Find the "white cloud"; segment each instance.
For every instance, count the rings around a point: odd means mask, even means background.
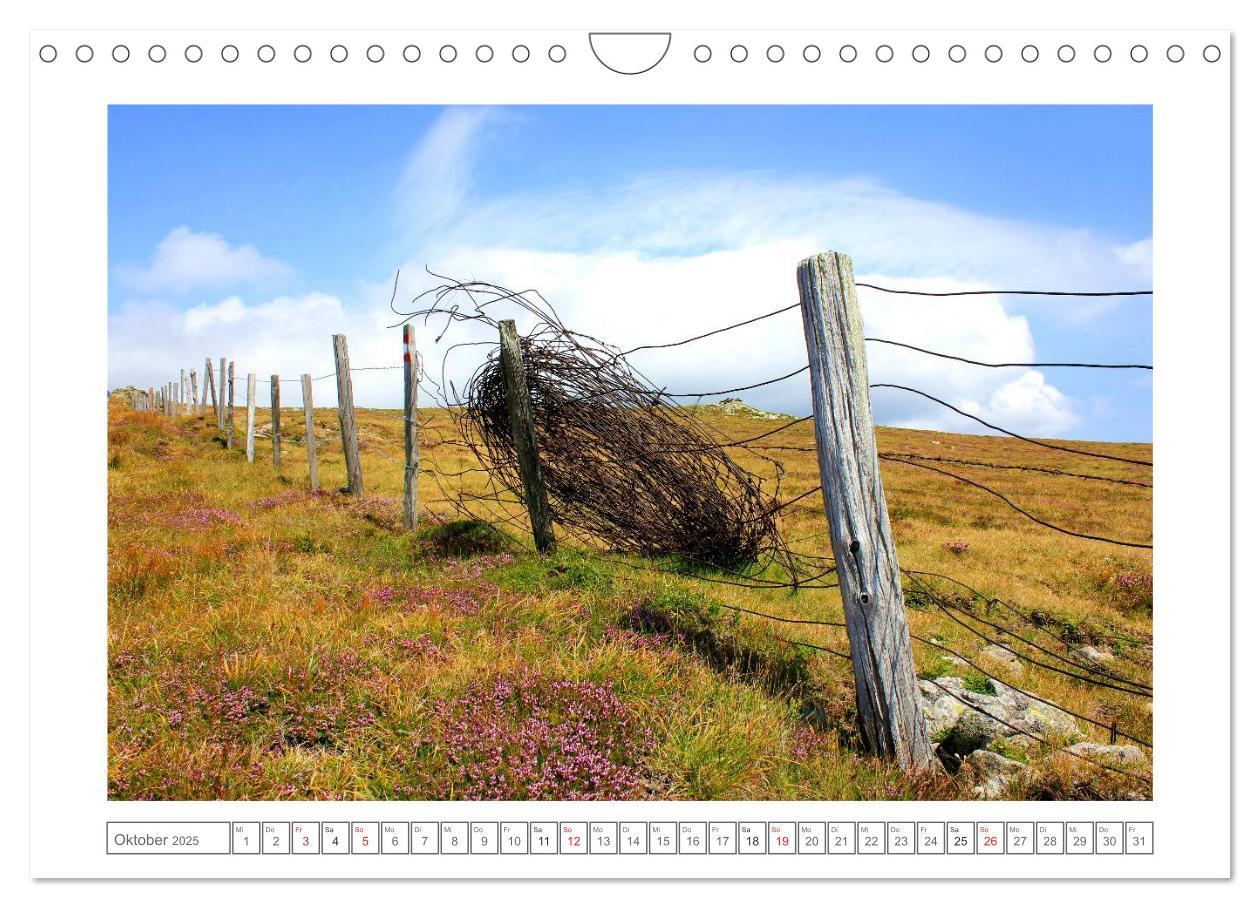
[[[198,289],[213,289],[248,284],[274,283],[292,278],[292,270],[285,264],[262,254],[255,247],[248,245],[233,246],[219,234],[193,231],[185,225],[172,230],[158,243],[151,261],[146,267],[121,265],[115,270],[119,280],[130,290],[144,294],[182,293]]]
[[[307,373],[318,376],[333,372],[332,334],[346,333],[352,367],[394,365],[401,362],[401,332],[386,330],[379,308],[350,309],[338,298],[320,292],[291,297],[281,296],[251,306],[238,296],[186,310],[171,304],[158,302],[128,303],[110,316],[110,386],[131,385],[147,387],[178,378],[181,369],[202,370],[206,356],[211,357],[216,369],[220,355],[235,361],[239,395],[243,394],[245,375],[253,371],[264,385],[274,373],[289,381]],[[400,371],[355,372],[356,403],[368,406],[397,406],[401,391]],[[335,381],[326,378],[313,384],[317,406],[333,406],[336,402]],[[282,384],[282,405],[300,406],[300,386],[294,381]]]

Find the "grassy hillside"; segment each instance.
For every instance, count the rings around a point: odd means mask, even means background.
[[[400,525],[401,413],[364,410],[357,415],[368,497],[308,493],[300,411],[283,414],[283,467],[272,467],[270,440],[260,439],[256,464],[245,463],[242,412],[236,413],[237,449],[225,450],[212,418],[141,415],[114,400],[109,411],[109,797],[123,799],[397,799],[500,798],[795,799],[970,798],[972,781],[945,773],[909,776],[857,753],[848,662],[815,648],[847,651],[843,629],[769,622],[739,609],[809,620],[839,620],[838,592],[749,589],[681,576],[677,565],[583,550],[561,533],[561,553],[546,562],[478,527],[460,526],[428,477],[422,482],[423,532],[407,534]],[[905,463],[884,462],[886,489],[902,566],[957,578],[989,596],[1000,595],[1030,617],[1023,630],[1049,649],[1091,645],[1127,676],[1150,684],[1151,552],[1073,538],[1035,525],[980,490]],[[912,596],[912,632],[964,656],[974,667],[928,644],[915,646],[921,676],[962,678],[970,690],[991,690],[990,673],[1099,721],[1151,739],[1149,702],[1027,664],[1009,668],[948,613]],[[1149,541],[1151,489],[1031,471],[1002,471],[921,460],[990,484],[1043,519],[1082,533]],[[1149,482],[1147,469],[1040,449],[1015,440],[880,429],[879,450],[931,458],[1012,463]],[[1006,797],[1142,797],[1150,792],[1127,778],[1025,741],[1005,753],[1030,767]],[[784,535],[801,552],[828,553],[821,497],[814,494],[785,512]],[[452,474],[474,464],[456,444],[446,414],[434,411],[425,435],[424,461]],[[335,410],[316,413],[325,490],[345,482]],[[813,452],[783,450],[785,500],[819,484]],[[923,579],[977,615],[1005,625],[1010,617],[942,580]],[[780,423],[714,412],[713,422],[733,438],[756,435]],[[788,448],[814,443],[808,422],[773,437]],[[1149,445],[1081,445],[1149,460]],[[1081,723],[1082,732],[1105,742],[1106,734]]]

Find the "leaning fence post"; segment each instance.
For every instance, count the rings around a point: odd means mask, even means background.
[[[313,402],[311,377],[309,373],[301,375],[303,403],[305,416],[305,430],[310,478],[310,487],[312,492],[319,490],[319,484],[318,463],[313,412]]]
[[[256,376],[252,372],[247,374],[247,405],[246,428],[246,454],[248,462],[253,463],[255,458],[256,398]]]
[[[273,465],[278,469],[281,465],[281,425],[280,402],[280,378],[279,374],[272,374],[271,379],[271,406]]]
[[[228,392],[228,374],[226,370],[226,357],[221,357],[219,361],[219,401],[216,415],[219,429],[224,429],[227,416],[227,408],[229,404],[229,398],[235,399]]]
[[[849,256],[829,251],[802,261],[796,271],[810,367],[815,431],[823,494],[845,617],[855,678],[860,731],[867,749],[906,768],[928,766],[932,757],[914,665],[900,579],[900,571],[884,497],[870,407],[864,335]]]
[[[234,360],[228,366],[226,376],[225,393],[221,395],[221,399],[225,399],[221,424],[225,422],[226,426],[226,449],[232,449],[234,440],[234,417],[235,395]]]
[[[416,529],[418,525],[417,500],[417,484],[419,461],[417,392],[420,372],[413,327],[408,324],[403,324],[404,353],[403,361],[404,395],[403,399],[404,449],[403,520],[405,529]]]
[[[529,514],[535,545],[539,553],[546,555],[554,550],[556,543],[552,527],[545,486],[537,445],[537,437],[529,398],[521,344],[514,320],[500,320],[499,325],[501,345],[500,365],[504,378],[507,403],[511,419],[513,440],[517,455],[519,473],[525,501]]]
[[[352,385],[346,338],[344,334],[333,335],[333,343],[338,397],[340,429],[347,474],[347,490],[356,497],[362,497],[364,493],[363,478],[360,462],[355,423]]]
[[[203,414],[208,400],[213,409],[217,418],[219,407],[215,386],[214,375],[211,359],[208,356],[205,361],[205,379],[203,383],[201,406],[201,411]]]

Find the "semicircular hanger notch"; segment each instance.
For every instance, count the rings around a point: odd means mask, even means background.
[[[592,52],[602,65],[614,72],[625,75],[638,75],[653,69],[665,58],[671,43],[671,32],[591,32],[588,36]]]

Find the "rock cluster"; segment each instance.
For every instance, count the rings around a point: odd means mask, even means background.
[[[936,755],[948,770],[967,773],[975,780],[974,793],[979,798],[1001,798],[1011,783],[1029,774],[1028,765],[989,748],[1019,753],[1035,748],[1042,741],[1065,746],[1067,752],[1110,766],[1133,767],[1146,765],[1146,754],[1134,745],[1109,745],[1085,740],[1073,717],[1059,709],[1036,700],[996,680],[988,680],[993,693],[973,691],[961,677],[947,677],[919,680],[929,735],[936,743]],[[1000,660],[1001,647],[988,655]]]

